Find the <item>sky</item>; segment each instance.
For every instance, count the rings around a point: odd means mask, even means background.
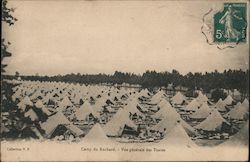
[[[222,2],[212,1],[88,1],[74,0],[76,1],[62,0],[57,1],[49,0],[44,1],[36,0],[11,0],[8,6],[16,8],[14,15],[18,20],[15,25],[10,27],[3,25],[3,35],[11,44],[9,50],[13,56],[3,61],[9,65],[6,69],[6,74],[13,74],[17,71],[21,74],[32,75],[37,73],[41,75],[52,75],[72,73],[91,74],[102,73],[111,74],[115,71],[130,72],[140,74],[148,70],[155,70],[159,72],[177,70],[183,74],[190,72],[221,71],[228,69],[241,69],[246,70],[249,66],[249,43],[241,44],[232,49],[219,50],[215,45],[208,45],[204,36],[201,32],[202,20],[203,15],[211,8],[221,6]]]

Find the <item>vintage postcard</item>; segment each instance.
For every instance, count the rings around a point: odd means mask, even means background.
[[[243,0],[126,0],[2,0],[1,72],[1,161],[247,161],[249,157],[248,153],[249,141],[249,1]]]

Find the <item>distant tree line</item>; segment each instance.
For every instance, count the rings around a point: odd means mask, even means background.
[[[138,84],[145,88],[160,87],[166,87],[172,83],[173,87],[180,86],[186,87],[190,90],[201,89],[206,92],[208,92],[212,89],[238,89],[241,93],[248,94],[249,92],[249,70],[245,71],[241,70],[226,70],[220,74],[218,71],[202,73],[193,73],[189,72],[188,74],[184,75],[180,74],[177,70],[172,70],[172,72],[167,72],[145,71],[142,75],[138,75],[131,73],[126,73],[115,71],[114,75],[100,74],[79,74],[81,73],[73,74],[50,76],[41,76],[37,75],[31,76],[21,76],[22,80],[26,80],[37,81],[35,80],[44,81],[58,81],[74,83],[95,84],[103,83],[118,84],[126,83],[131,84]],[[10,79],[17,78],[17,74],[20,74],[16,72],[16,76],[5,75],[4,77]]]

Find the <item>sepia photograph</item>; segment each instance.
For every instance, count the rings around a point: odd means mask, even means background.
[[[248,161],[249,143],[249,1],[243,0],[126,0],[2,0],[1,73],[1,161]]]

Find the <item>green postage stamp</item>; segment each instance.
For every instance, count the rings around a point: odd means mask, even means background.
[[[207,42],[211,45],[216,45],[220,49],[229,48],[227,47],[232,48],[236,46],[237,44],[242,43],[246,43],[247,39],[247,30],[248,26],[247,17],[247,3],[224,3],[222,8],[217,9],[211,8],[208,13],[207,13],[203,16],[203,20],[202,33],[206,36]]]

